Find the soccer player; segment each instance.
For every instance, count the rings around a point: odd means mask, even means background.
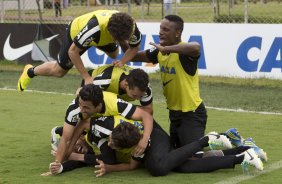
[[[118,98],[120,98],[126,101],[133,101],[138,99],[140,100],[141,108],[151,114],[153,114],[153,96],[151,87],[149,83],[149,77],[147,73],[141,69],[133,69],[127,66],[119,67],[115,67],[112,65],[105,65],[101,66],[94,70],[90,70],[89,72],[94,79],[93,84],[97,85],[104,91],[108,91],[113,93],[118,94]],[[84,85],[84,81],[82,81],[82,86]]]
[[[71,139],[75,130],[75,127],[79,122],[83,124],[88,122],[92,118],[97,118],[103,116],[109,116],[120,115],[126,117],[127,119],[138,120],[142,121],[144,125],[144,131],[143,138],[139,142],[138,146],[134,149],[134,153],[138,155],[142,154],[147,146],[149,137],[152,130],[153,123],[153,119],[151,115],[145,111],[140,108],[121,99],[117,98],[117,95],[113,93],[102,91],[99,87],[92,84],[88,84],[83,86],[79,93],[78,97],[72,101],[68,108],[66,112],[65,122],[63,128],[63,134],[60,140],[60,143],[56,154],[56,158],[55,162],[61,163],[68,158],[72,150],[66,150],[69,148]]]
[[[211,172],[219,169],[234,168],[236,164],[240,164],[244,167],[244,171],[248,169],[248,165],[252,165],[259,170],[263,170],[263,163],[258,157],[253,149],[247,146],[242,146],[231,149],[222,150],[218,152],[214,152],[217,156],[211,156],[212,152],[206,157],[204,156],[200,158],[192,158],[193,154],[201,150],[205,147],[209,146],[211,147],[221,145],[227,148],[231,148],[231,143],[226,136],[212,132],[198,140],[175,149],[170,144],[169,137],[163,129],[154,126],[153,130],[151,134],[150,141],[144,154],[140,156],[133,155],[129,163],[125,163],[112,165],[106,164],[102,161],[97,159],[99,165],[95,166],[99,170],[95,171],[97,178],[108,172],[132,170],[135,169],[143,162],[146,168],[152,176],[162,176],[167,175],[170,171],[174,171],[184,173],[190,173]],[[133,136],[142,137],[135,134],[140,134],[137,129],[133,130],[128,128],[131,124],[122,123],[113,130],[109,137],[108,145],[113,149],[129,147],[133,146],[135,143],[131,141]],[[136,144],[138,142],[137,138]]]
[[[76,18],[68,25],[62,47],[58,55],[57,61],[53,61],[47,62],[35,67],[29,64],[25,66],[23,72],[18,81],[18,90],[23,91],[25,90],[33,77],[38,76],[48,76],[63,77],[74,65],[80,73],[86,84],[92,83],[92,79],[85,68],[80,57],[83,53],[91,47],[94,46],[100,50],[104,51],[109,57],[116,58],[119,53],[118,44],[120,45],[124,53],[123,57],[119,60],[123,63],[130,61],[138,51],[141,40],[141,34],[134,20],[130,15],[113,10],[98,10],[80,16]]]
[[[150,63],[159,64],[163,89],[163,93],[166,99],[167,107],[169,111],[170,127],[170,137],[172,145],[177,148],[197,140],[204,136],[207,119],[207,114],[205,106],[200,96],[198,70],[198,60],[200,56],[200,45],[196,42],[191,42],[187,43],[182,41],[181,39],[184,23],[181,17],[174,15],[168,15],[161,21],[159,33],[160,43],[161,44],[149,43],[155,47],[144,51],[139,51],[133,60],[136,61],[140,61]]]
[[[110,164],[125,163],[130,161],[131,155],[132,150],[133,152],[133,147],[125,149],[112,150],[108,145],[107,139],[110,133],[115,127],[121,123],[127,122],[132,124],[138,128],[141,134],[143,134],[144,127],[142,122],[138,121],[128,120],[119,115],[113,116],[96,118],[92,118],[88,123],[80,124],[83,129],[77,129],[75,133],[79,137],[73,147],[73,150],[68,160],[62,163],[53,163],[49,165],[50,172],[43,173],[42,176],[47,176],[51,174],[61,174],[59,173],[70,171],[77,168],[88,166],[93,166],[97,164],[95,159],[103,160],[104,163]],[[63,134],[63,127],[54,127],[51,131],[51,136],[52,140],[51,145],[51,154],[56,155],[57,148],[59,144],[61,135]],[[134,136],[133,139],[139,139],[139,133],[138,136]],[[98,134],[102,136],[97,137]]]

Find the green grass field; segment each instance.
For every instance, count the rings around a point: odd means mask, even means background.
[[[141,169],[130,172],[110,173],[101,178],[96,178],[91,167],[79,169],[53,177],[43,177],[39,175],[48,170],[48,165],[54,159],[50,154],[50,130],[55,126],[63,124],[65,110],[73,98],[73,93],[80,83],[80,77],[73,72],[61,79],[46,77],[38,77],[31,82],[29,89],[41,91],[29,91],[21,93],[15,90],[22,66],[11,65],[1,62],[0,67],[0,115],[1,119],[0,126],[0,156],[0,184],[15,183],[94,183],[100,184],[107,183],[139,184],[144,183],[152,184],[175,183],[239,183],[279,183],[282,169],[282,151],[280,138],[282,126],[282,110],[281,81],[264,79],[235,79],[211,77],[201,77],[201,95],[207,106],[213,107],[248,110],[253,111],[276,112],[278,115],[241,112],[233,112],[208,109],[208,115],[207,132],[212,131],[222,132],[231,127],[237,127],[243,137],[252,137],[268,154],[269,160],[265,165],[264,172],[251,171],[251,175],[243,175],[240,165],[233,169],[226,169],[210,173],[198,174],[181,174],[172,172],[166,177],[151,177],[145,169]],[[154,118],[168,131],[168,113],[161,92],[160,82],[157,74],[150,74],[154,95]],[[47,91],[57,93],[46,93]]]

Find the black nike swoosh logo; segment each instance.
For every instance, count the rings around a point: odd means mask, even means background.
[[[255,158],[247,151],[246,151],[251,158],[250,160],[253,160]]]
[[[164,87],[174,79],[170,79],[172,80],[169,80],[165,82],[163,82],[163,87]]]
[[[20,85],[20,90],[23,91],[24,91],[24,90],[21,85],[21,82]]]

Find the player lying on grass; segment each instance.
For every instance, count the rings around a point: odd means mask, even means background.
[[[169,141],[169,137],[165,131],[154,121],[154,126],[150,141],[144,155],[133,155],[129,163],[115,164],[116,165],[105,164],[101,159],[96,161],[100,164],[96,166],[99,170],[96,173],[98,177],[108,172],[130,170],[136,169],[139,165],[141,161],[144,161],[146,167],[153,176],[162,176],[167,174],[171,171],[184,172],[208,172],[225,168],[233,168],[235,164],[243,163],[253,165],[260,170],[264,169],[262,163],[255,153],[253,149],[249,149],[249,146],[241,146],[236,148],[220,151],[210,151],[203,154],[201,158],[192,158],[193,154],[200,150],[204,147],[209,146],[212,148],[220,146],[228,148],[232,147],[230,142],[224,135],[220,135],[216,133],[211,133],[199,140],[174,150],[170,145]],[[114,127],[115,122],[112,117],[99,118],[104,122],[99,122],[93,119],[90,123],[78,124],[78,128],[74,135],[73,143],[85,129],[90,131],[98,142],[108,136],[109,140],[108,144],[113,150],[132,147],[138,142],[138,138],[142,137],[139,130],[135,128],[123,120],[118,126]],[[60,172],[62,167],[61,164],[52,164],[50,170],[54,175]],[[102,129],[104,133],[98,131]]]
[[[74,146],[73,150],[68,159],[69,159],[61,164],[59,163],[54,163],[50,164],[50,172],[43,173],[42,176],[47,176],[53,174],[51,173],[58,174],[64,172],[70,171],[74,169],[83,167],[88,166],[93,166],[97,164],[96,159],[102,160],[106,163],[116,164],[117,163],[129,162],[131,157],[131,153],[133,150],[133,148],[113,150],[107,145],[107,141],[108,135],[106,132],[111,132],[112,129],[121,123],[126,121],[135,125],[139,130],[142,134],[144,129],[143,125],[136,121],[128,120],[123,117],[118,115],[119,116],[103,117],[95,119],[93,118],[89,128],[81,135]],[[54,127],[51,131],[51,154],[56,156],[56,152],[63,132],[63,127]],[[96,127],[97,131],[95,128],[95,133],[101,135],[98,139],[90,130]],[[59,169],[59,172],[56,170]],[[135,138],[138,139],[138,137]]]
[[[149,77],[147,73],[141,69],[133,69],[127,66],[119,67],[115,67],[112,65],[105,65],[97,68],[97,69],[89,71],[90,75],[94,78],[92,83],[98,86],[104,91],[112,92],[118,95],[118,98],[128,101],[140,100],[141,108],[153,115],[153,96],[152,90],[149,83]],[[85,84],[83,79],[81,87]]]
[[[153,117],[147,112],[138,107],[123,100],[118,98],[116,94],[108,92],[104,92],[98,87],[93,84],[88,84],[83,86],[78,95],[72,102],[69,106],[66,112],[65,121],[63,128],[63,132],[57,152],[55,162],[61,163],[65,160],[67,160],[72,150],[68,151],[67,149],[69,148],[71,139],[76,128],[75,127],[78,122],[89,122],[91,117],[96,118],[103,116],[109,116],[120,115],[126,117],[127,119],[138,120],[142,121],[144,125],[144,135],[140,141],[138,145],[134,150],[135,154],[139,155],[143,153],[147,146],[153,124]]]
[[[211,172],[219,169],[234,168],[236,164],[241,164],[245,170],[248,170],[248,166],[251,165],[259,170],[263,170],[263,164],[253,149],[248,146],[241,146],[231,149],[221,150],[223,151],[209,153],[207,157],[195,158],[191,157],[197,152],[208,146],[212,147],[223,146],[230,148],[231,144],[225,136],[213,132],[198,140],[174,150],[169,142],[169,137],[165,131],[159,127],[154,127],[150,139],[150,143],[142,156],[137,156],[133,155],[129,163],[118,164],[114,165],[104,164],[103,161],[98,161],[99,165],[95,167],[100,170],[96,171],[96,176],[101,176],[108,172],[131,170],[137,168],[142,161],[152,176],[162,176],[167,175],[170,171],[174,171],[184,173],[188,173]],[[129,145],[126,140],[130,139],[133,135],[124,134],[124,132],[128,132],[127,128],[125,124],[121,124],[116,128],[114,129],[109,137],[109,146],[113,149],[121,148],[129,146],[132,146],[133,142]],[[214,153],[218,156],[210,156]],[[135,135],[137,133],[137,129],[134,134]]]

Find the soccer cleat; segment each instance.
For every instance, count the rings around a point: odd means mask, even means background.
[[[209,137],[209,146],[211,150],[220,149],[228,149],[232,148],[232,145],[230,141],[225,135],[221,135],[215,132],[211,132],[206,135]]]
[[[58,127],[57,126],[53,128],[52,127],[51,134],[51,154],[54,152],[56,152],[58,148],[60,139],[61,136],[55,132]]]
[[[243,141],[243,146],[249,146],[250,148],[254,148],[253,149],[258,156],[261,160],[267,162],[268,159],[267,156],[266,152],[262,149],[256,145],[252,138],[248,138]]]
[[[18,91],[24,91],[27,87],[29,84],[31,79],[28,75],[27,73],[28,69],[32,68],[33,66],[29,64],[25,66],[23,71],[18,81]]]
[[[242,163],[241,164],[244,174],[245,173],[249,171],[249,167],[250,165],[255,167],[257,169],[261,171],[263,170],[263,165],[262,161],[258,157],[253,148],[251,148],[247,150],[244,153],[244,159]]]
[[[232,144],[233,145],[237,147],[241,146],[242,144],[242,138],[236,128],[231,128],[225,132],[224,135],[228,137],[230,140]]]

